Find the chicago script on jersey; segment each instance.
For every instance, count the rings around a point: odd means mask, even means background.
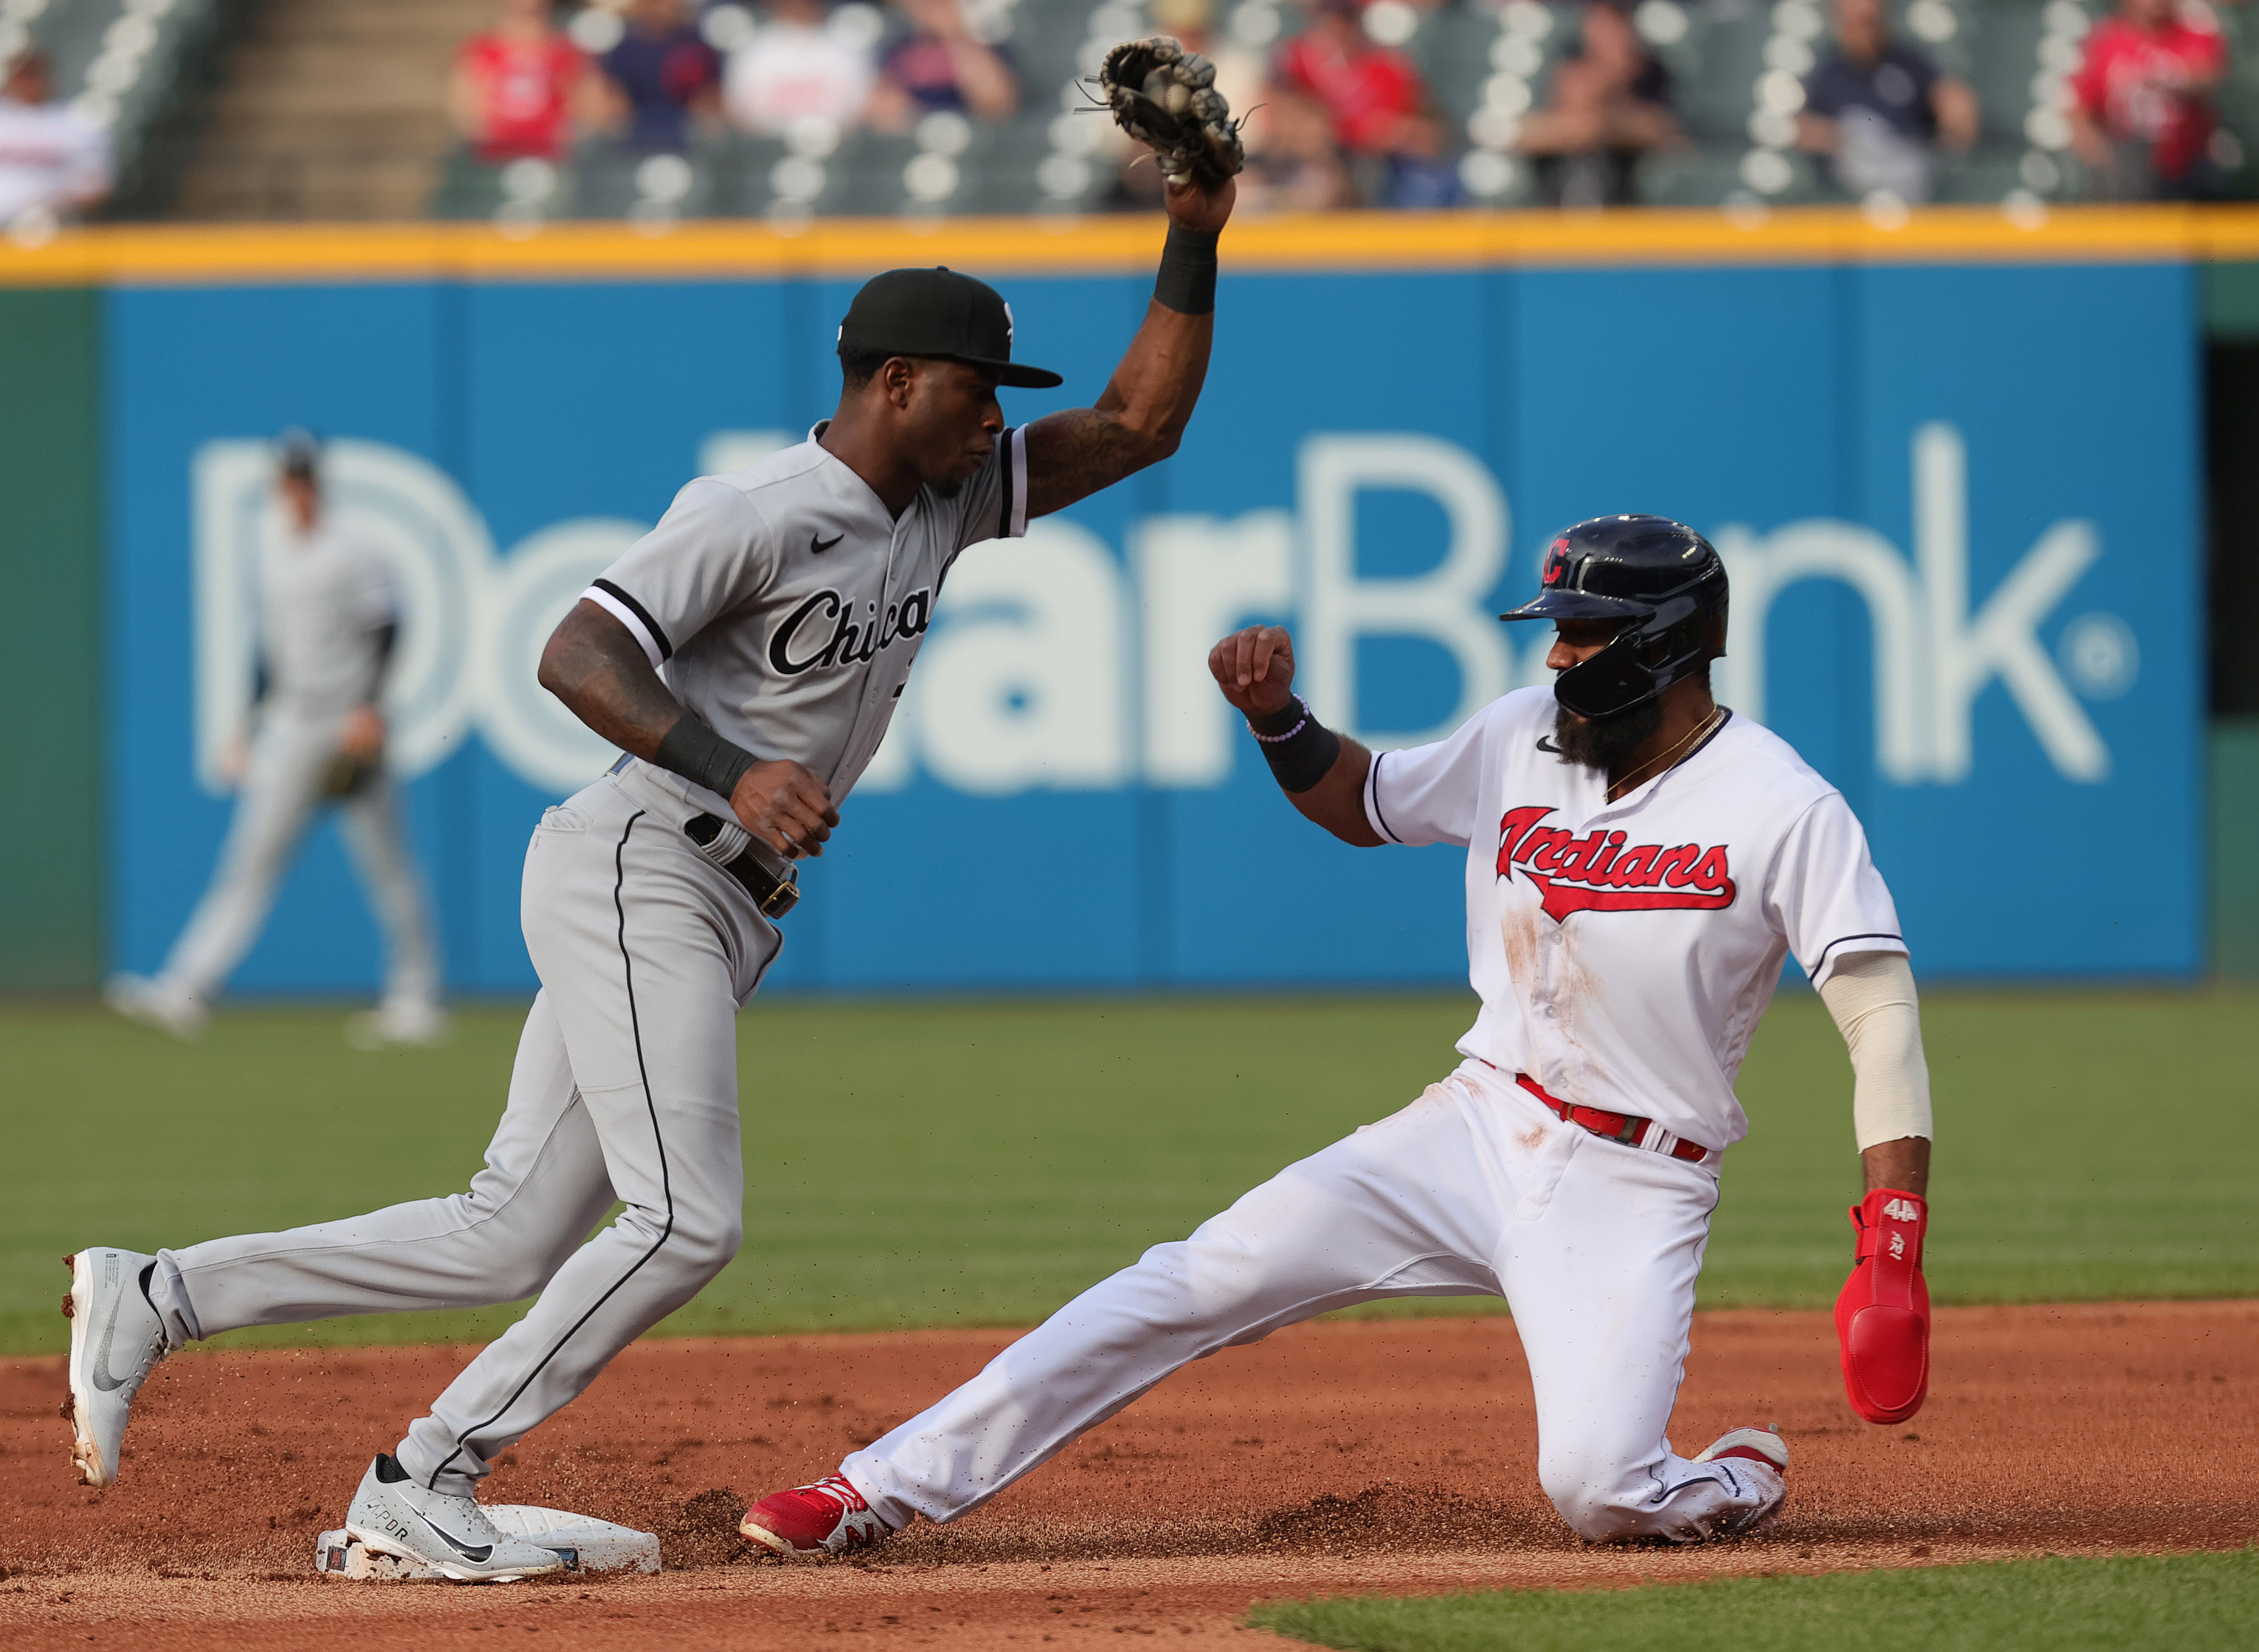
[[[922,588],[910,594],[898,605],[889,604],[883,624],[869,615],[860,623],[852,616],[853,605],[829,588],[815,593],[783,619],[773,635],[768,648],[769,665],[780,674],[794,677],[813,670],[866,662],[900,638],[919,637],[929,626],[932,598],[930,590]],[[796,653],[795,648],[812,645],[813,637],[802,638],[802,630],[816,631],[824,619],[834,622],[830,637],[819,649]]]
[[[1581,910],[1716,909],[1729,906],[1736,894],[1725,846],[1646,844],[1626,849],[1627,834],[1598,828],[1580,838],[1568,830],[1538,823],[1555,810],[1551,806],[1529,806],[1508,810],[1502,818],[1495,872],[1503,878],[1518,870],[1540,891],[1542,908],[1557,922]]]

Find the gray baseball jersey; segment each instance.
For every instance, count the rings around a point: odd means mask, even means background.
[[[309,534],[286,529],[269,536],[262,545],[260,561],[261,640],[274,709],[308,719],[338,716],[367,701],[380,667],[376,633],[396,617],[395,603],[384,555],[374,544],[324,519]]]
[[[1026,532],[1025,431],[1007,430],[986,466],[951,494],[923,488],[898,521],[854,470],[820,445],[821,424],[804,442],[741,471],[690,481],[658,525],[631,548],[584,594],[628,628],[678,699],[717,733],[763,758],[793,758],[824,780],[835,803],[847,794],[877,751],[904,687],[950,566],[968,545]]]

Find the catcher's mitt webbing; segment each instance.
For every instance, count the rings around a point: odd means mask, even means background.
[[[1839,1296],[1835,1314],[1848,1399],[1858,1414],[1873,1424],[1895,1424],[1913,1416],[1927,1397],[1930,1301],[1921,1264],[1927,1223],[1926,1200],[1901,1190],[1876,1189],[1849,1213],[1857,1235],[1854,1270]]]
[[[1244,148],[1226,100],[1214,89],[1215,66],[1201,55],[1186,53],[1178,40],[1165,36],[1119,44],[1108,53],[1097,76],[1101,98],[1125,133],[1154,149],[1165,177],[1179,187],[1197,178],[1212,184],[1238,173],[1245,164]]]
[[[1166,309],[1190,316],[1209,315],[1214,311],[1218,267],[1218,231],[1192,230],[1172,223],[1156,281],[1155,299]]]

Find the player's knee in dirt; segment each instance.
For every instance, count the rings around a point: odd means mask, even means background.
[[[1541,1449],[1539,1472],[1542,1487],[1566,1524],[1590,1542],[1609,1542],[1634,1534],[1640,1527],[1624,1487],[1626,1465],[1608,1456],[1586,1449]]]

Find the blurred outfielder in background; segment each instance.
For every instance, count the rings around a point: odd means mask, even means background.
[[[318,442],[304,430],[289,430],[277,442],[274,510],[262,516],[256,588],[257,644],[248,727],[232,733],[220,766],[238,789],[233,821],[210,885],[153,979],[123,972],[111,979],[107,995],[118,1010],[187,1039],[201,1033],[212,1000],[255,941],[305,834],[324,808],[336,807],[368,900],[384,930],[388,958],[381,1005],[349,1021],[348,1036],[359,1047],[431,1043],[444,1035],[437,956],[427,895],[404,835],[396,787],[385,765],[383,693],[398,637],[398,613],[382,550],[333,520],[324,509]]]

